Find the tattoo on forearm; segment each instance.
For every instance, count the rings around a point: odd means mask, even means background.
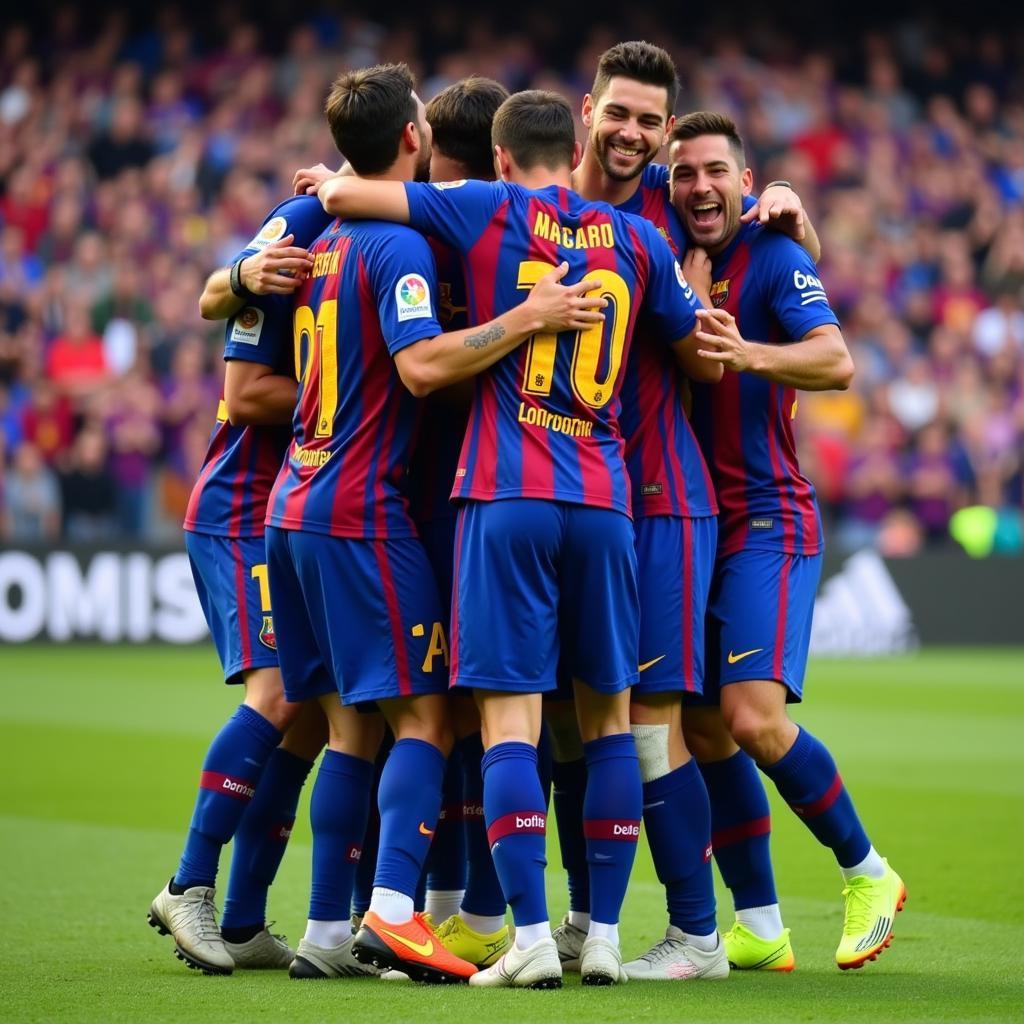
[[[465,347],[469,347],[475,349],[481,349],[488,346],[492,342],[497,341],[504,337],[506,333],[504,327],[499,324],[494,324],[466,337],[464,341]]]

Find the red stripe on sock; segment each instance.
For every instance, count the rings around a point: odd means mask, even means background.
[[[512,834],[537,834],[544,835],[546,831],[546,813],[538,811],[520,811],[505,815],[497,819],[489,826],[487,831],[488,843],[492,846],[500,839]]]
[[[616,840],[635,843],[639,841],[640,829],[640,821],[636,820],[604,819],[584,820],[583,825],[585,839],[610,840]]]
[[[798,815],[804,818],[810,818],[818,816],[828,811],[838,798],[843,788],[843,783],[840,775],[837,771],[830,785],[822,797],[812,803],[806,804],[791,804],[792,809]]]
[[[722,848],[753,838],[770,834],[771,830],[771,823],[770,816],[764,816],[712,833],[712,848]]]
[[[255,787],[250,781],[215,772],[202,771],[199,788],[248,802],[255,796]]]

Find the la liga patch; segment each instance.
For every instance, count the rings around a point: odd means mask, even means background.
[[[395,287],[395,298],[397,318],[399,323],[418,318],[429,318],[433,316],[429,284],[418,274],[408,274],[400,278]]]
[[[253,306],[246,306],[236,315],[232,327],[229,340],[234,343],[258,345],[263,327],[265,315],[263,311]]]
[[[246,248],[260,250],[264,249],[271,243],[276,241],[285,236],[287,229],[287,220],[281,216],[273,218],[266,223],[252,240]]]

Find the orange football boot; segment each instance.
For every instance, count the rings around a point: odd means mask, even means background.
[[[356,959],[383,969],[392,969],[405,973],[414,981],[437,984],[465,983],[478,970],[474,965],[449,953],[434,933],[424,915],[416,912],[409,921],[399,924],[389,924],[372,911],[367,911],[354,940],[352,951]]]

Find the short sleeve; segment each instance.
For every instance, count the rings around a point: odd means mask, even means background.
[[[434,256],[425,237],[405,227],[397,228],[380,238],[379,243],[367,252],[368,274],[377,307],[382,335],[391,355],[422,339],[435,337],[443,333],[438,319],[437,308],[438,289]]]
[[[291,345],[291,297],[280,295],[252,296],[248,303],[225,323],[224,358],[256,363],[276,368],[282,364],[285,353]]]
[[[319,236],[335,219],[326,213],[316,196],[292,196],[282,202],[270,212],[256,234],[231,262],[256,254],[272,243],[290,234],[294,235],[293,245],[308,249]]]
[[[679,264],[666,241],[657,230],[647,224],[644,237],[650,260],[648,285],[644,297],[644,309],[649,321],[653,324],[664,341],[671,343],[689,335],[696,326],[696,310],[702,308],[700,301],[686,280]]]
[[[430,184],[410,182],[405,183],[411,226],[420,232],[437,238],[461,253],[467,252],[476,242],[492,220],[496,211],[506,197],[507,188],[503,183],[466,180]]]
[[[758,249],[756,266],[764,299],[781,325],[785,336],[791,340],[799,340],[814,328],[827,324],[839,325],[839,321],[831,308],[822,282],[817,275],[817,268],[807,251],[790,239],[774,232],[762,232],[756,244]]]

